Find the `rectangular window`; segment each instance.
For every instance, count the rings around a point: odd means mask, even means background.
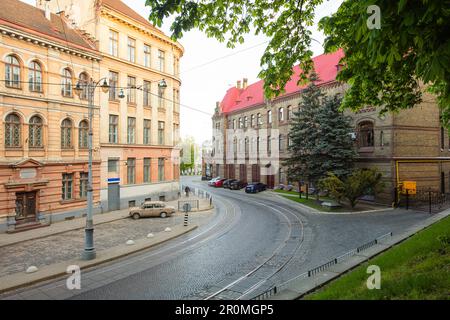
[[[109,118],[109,143],[118,143],[118,116],[116,115],[110,115]]]
[[[108,159],[108,172],[111,173],[117,173],[118,171],[119,160],[117,159]]]
[[[144,158],[144,165],[143,169],[144,171],[144,183],[148,183],[151,182],[151,158]]]
[[[116,57],[118,56],[118,32],[111,30],[109,30],[109,54]]]
[[[87,198],[88,180],[88,173],[83,172],[81,173],[80,174],[80,198]]]
[[[165,70],[165,52],[161,50],[158,50],[158,70],[162,72],[166,71]]]
[[[151,46],[150,46],[146,44],[144,46],[144,66],[150,68],[151,66]]]
[[[144,119],[143,139],[143,143],[147,145],[151,144],[151,120],[148,120]]]
[[[165,179],[165,173],[164,175],[165,167],[165,159],[163,158],[159,158],[158,161],[158,180],[160,181],[164,181]]]
[[[144,81],[143,84],[143,106],[151,106],[151,82],[149,81]]]
[[[136,130],[136,118],[132,117],[128,117],[127,126],[127,143],[130,144],[135,144],[136,142],[135,136]]]
[[[128,56],[128,60],[131,62],[135,63],[136,59],[136,40],[134,39],[129,37],[128,40],[128,52],[127,50]]]
[[[164,145],[165,143],[165,123],[161,121],[159,122],[158,123],[158,144],[160,145]]]
[[[158,108],[164,108],[165,106],[164,89],[160,87],[158,87]]]
[[[271,136],[268,136],[267,139],[267,152],[270,156],[271,150]]]
[[[135,184],[135,175],[136,163],[136,159],[134,158],[128,158],[127,161],[127,184]]]
[[[131,104],[135,104],[136,102],[136,78],[131,76],[128,76],[127,86],[128,88],[127,103]]]
[[[71,200],[73,197],[73,193],[72,195],[73,189],[73,174],[63,174],[62,177],[62,200]]]
[[[118,84],[119,76],[117,72],[110,71],[109,74],[109,87],[110,85],[109,92],[109,99],[110,101],[114,101],[117,100],[118,93],[117,88]]]

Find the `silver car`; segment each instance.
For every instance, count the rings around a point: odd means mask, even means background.
[[[129,209],[129,214],[132,218],[136,220],[142,217],[158,217],[165,218],[170,216],[175,213],[175,208],[171,206],[167,206],[164,202],[160,201],[148,201],[143,203],[140,207],[133,207]]]

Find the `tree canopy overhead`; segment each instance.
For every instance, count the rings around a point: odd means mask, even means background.
[[[444,118],[450,119],[450,0],[345,0],[337,12],[330,17],[323,18],[320,23],[320,27],[326,35],[325,52],[331,52],[342,47],[346,55],[343,61],[345,68],[338,74],[338,79],[350,83],[351,87],[345,94],[343,107],[358,109],[367,105],[380,106],[382,111],[392,111],[411,107],[421,101],[420,85],[425,84],[438,96],[440,105],[443,109]],[[172,15],[176,16],[171,28],[173,39],[180,39],[184,32],[193,29],[199,29],[208,36],[227,42],[228,48],[244,41],[244,35],[252,32],[268,36],[270,41],[261,59],[262,70],[259,75],[265,82],[265,93],[268,98],[279,95],[292,74],[292,66],[298,63],[304,72],[299,81],[305,81],[312,68],[311,33],[307,28],[313,26],[315,11],[324,0],[146,0],[146,5],[151,8],[150,21],[160,27],[164,18]],[[366,9],[374,5],[378,6],[381,14],[381,29],[368,28],[367,21],[373,15]]]

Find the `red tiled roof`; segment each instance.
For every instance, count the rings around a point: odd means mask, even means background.
[[[259,82],[251,84],[245,89],[239,89],[235,87],[229,89],[223,99],[220,106],[223,113],[227,113],[255,106],[264,103],[264,80],[257,81]],[[341,50],[331,54],[323,54],[313,58],[315,70],[319,77],[320,81],[317,82],[318,85],[330,82],[336,80],[337,70],[337,66],[340,60],[344,55],[343,51]],[[307,85],[300,86],[296,85],[299,79],[300,69],[298,65],[294,67],[294,73],[290,80],[285,87],[285,91],[281,96],[289,95],[307,87]]]
[[[163,33],[153,25],[150,22],[135,11],[120,0],[101,0],[103,4],[119,12],[144,25],[149,28],[161,33]]]
[[[61,17],[51,13],[51,22],[46,18],[44,11],[33,6],[18,0],[0,0],[0,24],[8,25],[17,28],[26,32],[39,33],[49,38],[70,46],[70,44],[93,50],[95,47],[87,41],[76,31],[67,25]]]

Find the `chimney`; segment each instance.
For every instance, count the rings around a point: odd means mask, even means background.
[[[243,89],[246,89],[248,85],[248,78],[244,78],[243,81]]]
[[[44,6],[45,16],[47,20],[51,21],[51,13],[49,5],[49,0],[45,0]]]
[[[237,89],[241,89],[241,81],[239,80],[238,79],[236,87]]]

